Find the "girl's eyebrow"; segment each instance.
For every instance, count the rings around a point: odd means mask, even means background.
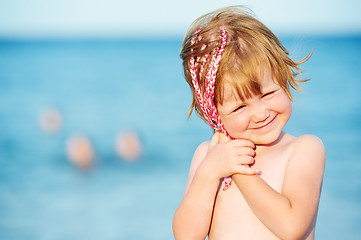
[[[261,90],[262,92],[275,90],[280,88],[282,87],[278,84],[273,82],[274,83],[268,84],[266,86],[262,85],[261,87]]]
[[[236,105],[235,103],[230,104],[226,104],[226,101],[223,101],[223,103],[218,105],[217,107],[217,111],[222,113],[223,114],[229,114],[232,110],[233,112],[233,110]]]
[[[264,93],[278,90],[279,88],[275,86],[271,86],[273,87],[270,87],[262,89],[262,94],[264,94]]]

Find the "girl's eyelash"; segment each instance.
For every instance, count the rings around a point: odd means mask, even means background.
[[[272,92],[269,92],[261,96],[264,97],[272,94],[276,91],[270,91]]]
[[[238,107],[232,112],[235,112],[245,107],[245,105],[242,105]]]

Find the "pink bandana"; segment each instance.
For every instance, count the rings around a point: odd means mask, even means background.
[[[194,55],[190,59],[190,71],[195,92],[196,92],[198,102],[201,109],[205,118],[208,122],[212,128],[219,132],[222,132],[232,139],[224,127],[218,114],[216,107],[214,103],[214,93],[215,81],[218,68],[222,55],[226,45],[227,39],[227,35],[225,29],[221,26],[221,36],[219,36],[220,44],[222,46],[218,46],[210,53],[212,54],[206,53],[203,57],[199,57],[195,60]],[[211,56],[211,61],[208,68],[205,80],[205,84],[206,88],[204,93],[202,93],[198,83],[198,76],[202,75],[206,62]],[[230,187],[232,180],[230,176],[223,179],[225,185],[223,190],[226,190]],[[201,29],[197,29],[191,41],[192,46],[200,36],[197,36]],[[197,72],[197,68],[200,63],[201,65],[198,75]],[[202,45],[202,50],[206,49],[206,45]]]

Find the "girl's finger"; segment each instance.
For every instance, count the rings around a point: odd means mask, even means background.
[[[234,149],[233,147],[231,154],[237,158],[244,156],[256,157],[255,156],[255,150],[249,147],[235,147]]]
[[[255,144],[252,141],[244,139],[237,139],[232,141],[235,145],[240,146],[246,147],[255,148]]]
[[[255,152],[253,148],[247,147],[243,147],[238,149],[237,150],[238,156],[250,156],[254,157],[255,156]]]
[[[253,164],[255,160],[254,159],[252,156],[243,156],[239,158],[238,163],[240,165],[249,165]]]

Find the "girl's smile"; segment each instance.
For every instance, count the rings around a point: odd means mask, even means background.
[[[277,118],[277,115],[276,115],[265,124],[259,127],[250,128],[251,130],[255,130],[264,131],[271,127],[272,127],[273,123],[274,123],[276,118]],[[269,116],[268,118],[270,118]]]

